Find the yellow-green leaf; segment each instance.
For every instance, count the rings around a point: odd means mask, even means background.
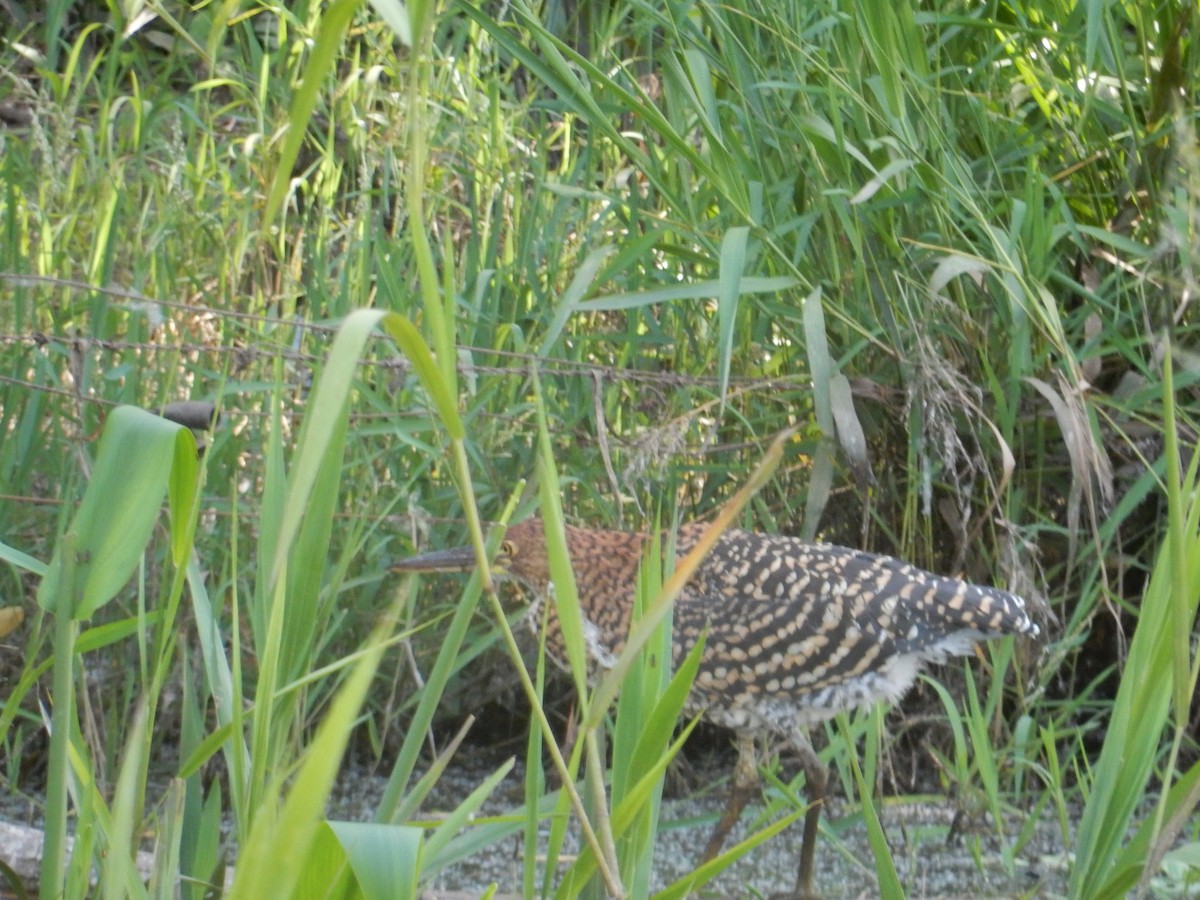
[[[85,620],[109,600],[126,584],[145,550],[169,484],[173,479],[172,500],[175,510],[173,531],[184,528],[183,516],[192,510],[197,473],[195,440],[189,430],[137,407],[121,406],[110,413],[100,441],[90,481],[71,527],[56,549],[38,594],[38,603],[47,610]],[[187,536],[179,541],[173,532],[172,551],[178,561],[186,552]],[[69,606],[65,609],[60,605],[65,598]]]

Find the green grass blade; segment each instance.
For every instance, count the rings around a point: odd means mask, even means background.
[[[1200,594],[1200,504],[1192,494],[1195,466],[1188,471],[1188,483],[1167,490],[1171,532],[1159,553],[1141,604],[1138,626],[1133,637],[1099,759],[1094,768],[1087,801],[1077,832],[1076,855],[1069,886],[1069,896],[1083,898],[1102,896],[1097,892],[1113,878],[1112,869],[1127,829],[1142,798],[1157,761],[1159,747],[1175,695],[1176,660],[1175,624],[1182,610],[1188,621],[1194,619]],[[1179,468],[1166,472],[1167,484],[1180,478]],[[1189,498],[1184,509],[1183,497]]]
[[[678,900],[689,895],[697,886],[705,884],[759,846],[779,834],[803,815],[803,811],[796,811],[763,828],[719,855],[712,860],[699,866],[692,872],[673,883],[663,890],[653,895],[653,900]]]
[[[864,778],[856,753],[850,752],[848,756],[866,825],[868,840],[873,852],[880,900],[903,900],[904,894],[886,838],[873,801],[873,787]],[[878,737],[882,722],[880,708],[877,704],[872,713],[874,724],[867,732],[868,747],[867,752],[869,757],[878,757]],[[840,731],[845,736],[845,746],[854,747],[854,742],[850,735],[850,724],[844,712],[837,716]]]
[[[739,298],[742,292],[741,283],[746,264],[749,227],[739,226],[729,229],[722,241],[720,255],[718,308],[718,372],[719,394],[723,406],[728,390],[730,368],[732,361],[734,330],[737,314]]]
[[[309,402],[298,444],[298,452],[288,479],[288,490],[274,547],[270,548],[271,569],[268,584],[273,586],[288,558],[322,472],[330,465],[329,452],[340,432],[335,424],[344,420],[358,362],[365,344],[374,328],[388,314],[375,310],[359,310],[346,317],[336,335],[326,359],[324,370]]]
[[[309,850],[316,838],[321,816],[355,720],[370,687],[392,625],[390,620],[377,628],[367,643],[366,651],[336,695],[291,784],[288,798],[276,813],[269,808],[260,810],[240,855],[230,896],[234,898],[291,897]],[[286,772],[278,772],[264,802],[270,805],[279,794]]]
[[[440,858],[448,845],[464,828],[468,827],[482,805],[512,770],[515,764],[515,758],[510,758],[494,771],[457,806],[428,837],[425,843],[425,857],[430,867],[437,866]]]
[[[315,41],[300,84],[293,95],[287,121],[288,125],[275,167],[275,176],[271,184],[263,214],[263,226],[268,232],[273,225],[291,186],[292,174],[323,84],[337,62],[341,45],[353,17],[360,5],[360,0],[333,0],[323,7]]]
[[[598,727],[606,709],[611,704],[636,656],[652,637],[659,624],[668,614],[675,599],[695,573],[723,532],[732,525],[750,500],[769,480],[783,456],[783,448],[794,433],[794,429],[788,429],[775,438],[758,465],[735,495],[724,505],[703,536],[684,559],[677,562],[675,570],[665,583],[662,592],[645,614],[631,629],[625,645],[616,662],[600,681],[594,693],[591,710],[584,722],[585,729]]]
[[[803,321],[807,354],[812,377],[814,414],[823,435],[819,442],[810,477],[805,509],[803,536],[808,539],[814,539],[833,484],[834,460],[831,439],[837,433],[833,415],[831,385],[837,370],[830,355],[820,289],[818,288],[805,298],[803,305]]]

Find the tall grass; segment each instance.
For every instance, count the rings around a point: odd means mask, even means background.
[[[1125,677],[1113,704],[1103,748],[1087,786],[1087,804],[1079,828],[1077,861],[1072,874],[1071,893],[1079,897],[1125,896],[1135,885],[1143,895],[1159,863],[1178,837],[1184,822],[1200,802],[1197,786],[1200,765],[1182,766],[1179,753],[1186,739],[1198,668],[1190,635],[1200,594],[1200,507],[1196,502],[1197,455],[1193,454],[1186,469],[1182,469],[1176,428],[1172,354],[1168,345],[1164,362],[1164,405],[1167,415],[1164,485],[1168,510],[1167,532],[1143,599],[1138,628],[1131,641]],[[1135,839],[1126,844],[1125,836],[1146,795],[1149,782],[1159,764],[1165,728],[1171,739],[1162,777],[1165,782],[1153,814],[1146,818]]]
[[[1010,587],[1030,597],[1050,639],[1040,648],[997,648],[989,673],[939,677],[937,748],[955,778],[978,787],[994,820],[1010,805],[1056,810],[1063,842],[1078,854],[1070,889],[1082,897],[1146,884],[1195,801],[1184,698],[1194,680],[1188,574],[1195,411],[1193,271],[1197,166],[1183,150],[1194,142],[1192,10],[1046,2],[1017,9],[760,3],[610,4],[570,21],[558,4],[380,3],[241,5],[25,9],[23,30],[6,34],[1,100],[30,111],[28,126],[0,130],[0,438],[1,607],[75,581],[71,535],[98,491],[103,516],[83,530],[118,537],[137,568],[68,613],[26,603],[27,626],[5,640],[0,779],[15,790],[35,790],[40,767],[56,778],[46,807],[52,857],[61,858],[65,784],[82,816],[66,886],[82,889],[92,857],[106,859],[102,891],[137,890],[125,862],[142,821],[161,814],[160,892],[179,871],[197,896],[224,864],[216,823],[225,812],[254,856],[298,837],[259,816],[282,809],[284,778],[300,772],[320,797],[341,750],[321,721],[354,721],[355,738],[392,767],[376,820],[428,872],[517,827],[531,840],[543,811],[571,798],[542,799],[534,759],[549,730],[534,723],[525,821],[454,834],[389,830],[414,817],[446,756],[425,749],[461,725],[480,671],[515,663],[489,583],[484,522],[506,520],[531,474],[545,509],[583,521],[645,527],[657,508],[696,518],[724,507],[782,429],[798,427],[775,474],[737,515],[738,524],[839,540]],[[184,397],[210,398],[225,412],[200,465],[204,478],[188,539],[103,527],[118,500],[152,517],[160,499],[125,466],[106,475],[96,441],[129,414]],[[658,786],[616,781],[575,877],[643,886]],[[680,688],[662,671],[641,672],[619,700],[615,733],[581,706],[591,736],[561,765],[598,800],[605,751],[667,759],[670,740],[638,746],[629,727]],[[386,559],[417,541],[451,543],[468,535],[481,567],[460,598],[433,598],[385,579]],[[867,805],[882,776],[840,761],[840,782]],[[49,685],[60,721],[50,740],[34,698]],[[145,798],[151,770],[176,776],[161,808]],[[310,803],[298,816],[311,847],[330,839]],[[546,868],[526,875],[526,892],[562,890]],[[366,305],[395,315],[352,317],[336,339],[335,324]],[[371,667],[387,688],[356,699]],[[1068,810],[1086,799],[1087,812],[1074,838]],[[395,621],[393,637],[367,637],[377,621]]]

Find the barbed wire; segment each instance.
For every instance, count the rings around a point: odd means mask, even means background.
[[[600,362],[571,360],[525,352],[460,344],[457,365],[460,374],[508,376],[526,374],[534,367],[539,373],[636,382],[668,388],[702,387],[710,389],[720,387],[718,376],[635,369]],[[136,342],[77,335],[56,335],[43,332],[0,333],[0,345],[22,344],[40,346],[53,343],[84,349],[98,348],[111,352],[125,351],[236,355],[265,359],[283,358],[289,361],[317,363],[321,357],[292,347],[218,344],[187,342]],[[102,294],[138,303],[174,309],[194,315],[242,321],[331,335],[336,332],[338,325],[210,307],[189,302],[160,299],[124,288],[95,286],[85,282],[48,276],[0,272],[0,281],[27,286],[51,286]],[[807,385],[809,377],[806,373],[782,376],[730,376],[728,384],[749,392]],[[360,365],[405,371],[408,361],[398,358],[391,360],[359,360]],[[461,358],[464,353],[471,356],[487,356],[515,361],[519,366],[493,366],[471,362]]]
[[[0,284],[100,293],[115,299],[133,315],[158,307],[175,312],[153,318],[149,341],[76,334],[56,334],[38,330],[0,333],[0,350],[41,352],[51,364],[51,371],[37,371],[31,358],[28,373],[0,372],[0,386],[39,392],[73,404],[65,418],[81,422],[85,406],[106,410],[128,401],[103,396],[103,384],[85,385],[80,377],[84,359],[108,355],[140,358],[149,374],[160,369],[185,370],[200,378],[230,373],[221,402],[224,409],[254,418],[255,410],[237,406],[237,382],[242,373],[281,361],[293,368],[289,377],[299,380],[288,387],[289,418],[294,421],[305,414],[303,400],[312,384],[311,373],[322,364],[324,356],[304,349],[305,340],[330,341],[339,323],[309,322],[301,318],[219,309],[185,301],[163,300],[120,287],[99,287],[81,281],[0,272]],[[676,428],[714,408],[720,383],[716,376],[633,369],[614,364],[547,357],[534,353],[469,346],[457,347],[456,367],[461,376],[529,377],[534,370],[543,378],[578,378],[590,380],[595,396],[604,384],[632,383],[650,392],[700,389],[708,394],[675,421],[651,424],[648,430]],[[764,377],[730,377],[725,399],[768,391],[780,403],[809,386],[806,374]],[[359,370],[382,377],[407,374],[412,366],[396,349],[390,358],[359,358]],[[715,433],[685,451],[694,458],[742,451],[758,445],[755,440],[714,441]],[[361,423],[429,417],[428,409],[352,410],[350,420]],[[601,422],[605,440],[626,451],[637,451],[640,437],[607,434],[607,423]],[[249,322],[262,331],[231,343],[227,323]],[[477,410],[472,415],[507,424],[518,422],[521,416],[505,411]],[[58,500],[10,495],[2,499],[14,502],[57,504]],[[183,334],[196,331],[212,336],[212,340],[181,339]],[[473,357],[511,362],[510,366],[476,363]],[[91,440],[95,435],[63,434],[64,440]],[[275,329],[292,329],[285,341]],[[557,430],[551,422],[551,433],[567,434],[572,428]],[[153,403],[169,402],[174,397],[155,397]],[[202,387],[191,398],[205,395]],[[382,330],[377,336],[388,342]]]

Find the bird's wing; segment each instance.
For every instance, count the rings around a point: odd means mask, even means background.
[[[796,539],[734,531],[725,533],[676,602],[675,630],[679,652],[687,651],[706,628],[705,665],[744,683],[754,680],[770,692],[793,693],[857,679],[902,656],[939,661],[949,654],[968,652],[976,639],[1007,633],[1037,633],[1018,598],[1004,592],[934,575],[896,559],[827,544],[813,544]]]

